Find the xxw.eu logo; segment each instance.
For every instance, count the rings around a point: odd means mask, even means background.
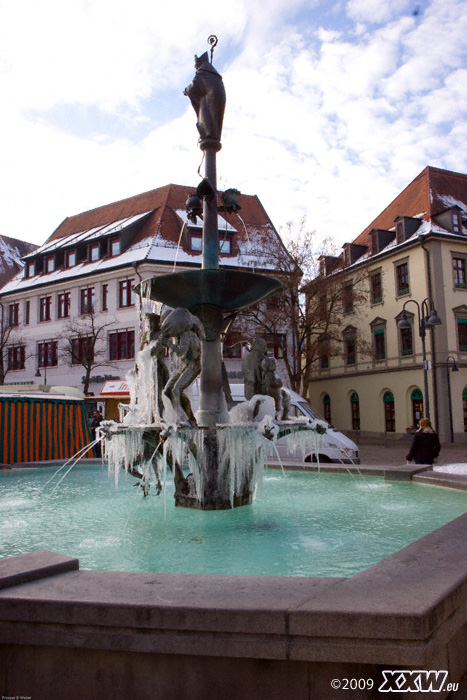
[[[459,684],[449,684],[445,687],[448,671],[444,670],[439,671],[429,670],[417,670],[413,671],[405,670],[396,670],[394,671],[386,670],[381,672],[383,673],[384,681],[379,688],[379,692],[439,692],[443,690],[455,690],[454,686]]]

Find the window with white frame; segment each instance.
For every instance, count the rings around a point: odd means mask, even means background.
[[[65,264],[66,268],[71,268],[75,266],[76,266],[77,260],[77,256],[75,248],[70,250],[67,250],[65,254]]]
[[[52,296],[46,296],[39,299],[39,322],[51,321]]]
[[[57,317],[60,319],[64,318],[68,318],[70,314],[70,292],[64,292],[59,294],[58,293],[57,302]]]
[[[45,272],[48,273],[55,271],[55,256],[53,255],[49,255],[51,256],[46,256],[45,261]]]
[[[88,287],[80,290],[80,314],[88,314],[93,312],[94,306],[94,287]]]
[[[134,283],[134,279],[127,279],[119,281],[119,308],[123,308],[133,306],[135,305],[135,296],[133,291]]]

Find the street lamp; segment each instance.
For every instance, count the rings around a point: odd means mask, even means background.
[[[44,367],[43,365],[44,373],[44,385],[48,384],[47,383],[47,358],[45,355],[44,360]],[[35,375],[36,378],[41,378],[41,376],[42,376],[38,365]]]
[[[449,361],[452,360],[452,366],[451,371],[455,372],[459,371],[454,357],[450,355],[447,358],[446,370],[448,393],[449,416],[450,428],[450,435],[451,443],[454,443],[453,420],[452,408],[451,385],[449,367]]]
[[[428,382],[426,352],[426,328],[431,328],[436,325],[440,325],[442,322],[435,309],[433,301],[430,297],[426,297],[420,305],[416,300],[412,299],[407,300],[403,306],[402,315],[401,319],[398,323],[398,328],[403,329],[412,328],[406,312],[405,308],[408,303],[414,303],[417,307],[418,316],[419,334],[422,344],[422,351],[424,378],[424,413],[425,417],[430,418],[430,409],[428,387]]]

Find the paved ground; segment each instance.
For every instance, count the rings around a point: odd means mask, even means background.
[[[361,457],[361,465],[378,465],[391,467],[392,466],[402,466],[406,464],[406,456],[410,446],[411,441],[408,437],[395,440],[385,440],[384,435],[379,442],[374,438],[367,440],[362,439],[359,444],[359,448]],[[443,444],[440,455],[437,462],[438,465],[467,462],[467,443],[463,444]],[[12,465],[17,467],[31,467],[44,466],[44,463],[30,463],[19,465]],[[64,462],[64,460],[57,460],[49,463],[50,466],[58,466]],[[88,460],[82,459],[82,463],[95,463],[96,459]],[[0,469],[8,466],[0,464]]]
[[[374,465],[401,466],[406,464],[406,455],[409,450],[411,442],[410,438],[402,438],[398,440],[388,440],[386,444],[384,436],[378,444],[373,438],[370,445],[363,440],[360,442],[359,447],[362,465]],[[439,465],[467,462],[467,443],[463,444],[443,444],[437,463]]]

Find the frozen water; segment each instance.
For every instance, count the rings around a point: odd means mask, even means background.
[[[444,473],[463,474],[467,475],[467,463],[458,463],[456,464],[452,464],[441,466],[434,466],[433,471]]]

